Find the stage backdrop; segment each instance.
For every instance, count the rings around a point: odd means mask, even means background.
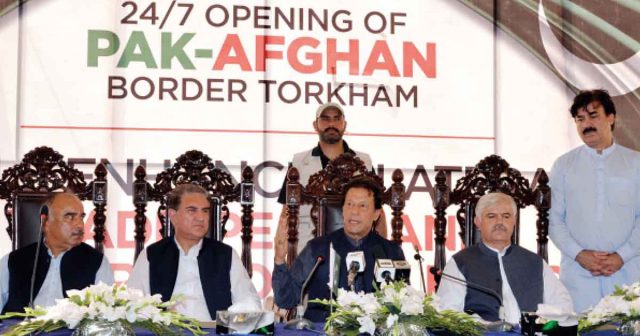
[[[576,90],[599,87],[611,90],[619,111],[616,135],[618,142],[638,149],[640,142],[633,132],[638,124],[639,49],[638,5],[628,1],[615,2],[531,0],[480,1],[462,0],[361,1],[213,1],[31,0],[18,7],[18,0],[0,1],[0,131],[3,140],[0,151],[1,169],[17,163],[27,151],[43,144],[54,148],[90,178],[96,162],[108,162],[109,180],[106,253],[115,268],[117,281],[126,281],[133,259],[133,206],[131,200],[133,169],[145,161],[150,180],[188,149],[200,149],[240,180],[240,165],[249,164],[256,172],[256,197],[253,252],[254,283],[263,297],[271,293],[272,242],[281,206],[275,201],[293,153],[309,149],[318,142],[312,126],[316,106],[330,100],[344,105],[348,122],[346,138],[351,147],[369,153],[389,184],[393,168],[403,169],[409,197],[405,211],[405,254],[410,257],[415,243],[430,264],[433,259],[433,210],[431,199],[435,166],[453,167],[453,178],[489,154],[499,154],[530,179],[537,168],[549,169],[557,156],[580,144],[567,109]],[[523,245],[535,251],[534,216],[528,210],[523,213]],[[232,207],[227,243],[240,247],[239,208]],[[158,239],[155,209],[149,207],[148,244]],[[461,247],[450,216],[448,256]],[[8,252],[11,245],[4,229],[0,235],[0,253]],[[559,252],[552,246],[550,264],[559,264]],[[412,282],[419,286],[417,267]]]

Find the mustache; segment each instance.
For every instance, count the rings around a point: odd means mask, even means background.
[[[333,127],[328,127],[330,128],[326,128],[323,132],[324,133],[329,132],[327,131],[333,130],[338,133],[340,133],[340,132],[337,128]]]
[[[84,233],[84,230],[78,230],[74,231],[70,234],[75,235],[82,235],[83,237]]]
[[[502,224],[498,224],[493,227],[492,232],[499,231],[497,230],[503,231],[507,231],[507,228]]]
[[[582,132],[584,136],[585,135],[589,132],[595,132],[598,130],[594,127],[589,127],[585,128]]]

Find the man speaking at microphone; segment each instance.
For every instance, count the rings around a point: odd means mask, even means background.
[[[309,299],[326,299],[330,297],[329,279],[330,265],[329,258],[331,245],[340,257],[341,262],[338,277],[339,288],[348,289],[348,267],[345,261],[361,252],[364,257],[364,271],[356,275],[353,284],[355,291],[374,292],[374,266],[376,257],[397,260],[405,260],[400,246],[381,237],[372,229],[382,210],[381,192],[375,183],[365,178],[356,178],[344,187],[343,214],[344,227],[326,236],[318,237],[310,241],[297,258],[289,270],[285,264],[286,252],[286,233],[283,229],[276,237],[274,267],[272,282],[276,304],[281,308],[290,309],[299,304],[302,286],[318,259],[324,259],[310,279],[307,290]],[[326,308],[315,304],[309,304],[304,317],[315,322],[324,322],[328,314]]]
[[[486,321],[496,321],[502,318],[499,314],[501,302],[504,307],[504,321],[515,324],[519,322],[521,311],[535,312],[539,303],[552,305],[566,312],[573,312],[572,300],[568,292],[543,259],[534,253],[511,243],[511,239],[517,219],[517,207],[513,199],[504,193],[488,193],[481,197],[476,205],[474,222],[481,235],[481,242],[466,248],[457,253],[447,262],[437,294],[440,298],[441,308],[476,314]],[[448,277],[458,278],[462,281],[453,280]]]
[[[13,251],[0,260],[0,306],[3,314],[9,312],[21,312],[30,305],[32,296],[34,306],[48,307],[55,304],[55,300],[66,297],[66,291],[72,289],[81,289],[99,282],[111,285],[114,281],[112,269],[106,257],[87,244],[83,243],[85,214],[81,201],[73,194],[65,192],[58,192],[49,194],[45,202],[45,210],[42,215],[42,231],[44,238],[37,257],[38,243],[34,243]],[[35,277],[33,271],[37,258],[37,264]]]

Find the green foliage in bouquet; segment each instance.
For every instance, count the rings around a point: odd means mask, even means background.
[[[594,307],[585,313],[587,314],[580,319],[578,327],[580,332],[585,332],[593,330],[602,325],[614,323],[622,325],[634,321],[640,321],[640,281],[630,285],[616,286],[615,292],[605,297]]]
[[[112,322],[119,321],[127,326],[144,328],[157,335],[182,335],[185,329],[196,335],[206,334],[201,329],[198,322],[179,313],[167,309],[174,305],[175,301],[162,302],[160,295],[147,296],[137,289],[129,289],[123,285],[117,285],[109,286],[101,283],[81,290],[67,290],[67,298],[58,300],[55,306],[46,308],[38,307],[34,309],[26,308],[24,313],[8,313],[4,315],[0,315],[0,319],[13,318],[25,318],[25,320],[9,328],[3,335],[10,336],[22,336],[37,332],[49,332],[63,328],[73,329],[92,320],[104,320]]]
[[[436,296],[426,295],[401,281],[397,281],[388,285],[384,285],[374,293],[364,294],[339,289],[336,300],[313,300],[309,301],[333,307],[333,312],[328,318],[325,325],[325,331],[329,334],[337,334],[349,336],[354,336],[366,332],[373,335],[378,331],[391,331],[392,335],[402,324],[413,325],[422,329],[439,330],[444,330],[457,335],[482,335],[484,330],[482,325],[466,314],[449,310],[437,310]]]

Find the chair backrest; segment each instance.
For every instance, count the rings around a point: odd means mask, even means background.
[[[40,228],[41,220],[39,215],[42,207],[47,197],[48,193],[28,192],[21,192],[16,194],[13,200],[13,223],[21,223],[12,229],[13,236],[11,238],[13,250],[30,244],[37,241],[41,234]]]
[[[382,192],[382,203],[390,206],[392,210],[392,240],[401,244],[403,223],[402,216],[402,211],[404,207],[404,197],[405,187],[402,181],[404,177],[401,170],[396,169],[392,176],[394,183],[386,190],[382,178],[368,169],[364,162],[359,158],[350,153],[344,153],[332,161],[322,170],[310,176],[307,185],[303,186],[299,180],[299,173],[295,167],[290,168],[287,174],[286,195],[286,202],[288,214],[288,246],[287,261],[291,266],[297,255],[299,214],[300,206],[306,204],[311,204],[311,217],[314,224],[314,236],[319,237],[343,227],[342,204],[344,197],[344,186],[355,178],[365,177],[377,184]]]
[[[136,214],[134,218],[136,247],[135,252],[135,260],[144,247],[146,215],[146,206],[149,201],[159,202],[157,214],[161,224],[160,233],[164,238],[172,235],[173,229],[167,214],[167,202],[166,195],[178,185],[188,183],[200,185],[208,192],[211,205],[210,227],[207,237],[222,241],[226,233],[225,225],[229,217],[228,202],[239,202],[242,209],[242,261],[249,274],[252,275],[252,267],[251,250],[254,194],[253,171],[249,166],[242,171],[242,181],[235,185],[230,174],[222,169],[216,168],[209,156],[200,151],[192,150],[179,156],[173,166],[159,173],[156,178],[156,182],[152,185],[146,181],[146,171],[143,166],[138,166],[135,172],[133,199]]]
[[[94,237],[95,247],[98,251],[103,252],[104,234],[105,230],[107,197],[107,170],[101,162],[94,170],[95,178],[90,184],[85,182],[83,173],[76,169],[68,166],[63,160],[63,156],[51,148],[43,146],[34,149],[25,155],[20,163],[4,170],[0,182],[0,199],[7,201],[4,212],[8,222],[7,231],[12,242],[12,249],[14,250],[37,241],[40,231],[40,208],[48,193],[66,190],[75,194],[83,201],[89,200],[93,201],[94,207],[93,221],[94,225]]]
[[[435,210],[435,253],[434,268],[439,271],[443,270],[446,262],[445,244],[446,240],[446,209],[451,205],[460,205],[455,217],[460,227],[459,234],[465,247],[470,246],[481,240],[479,233],[473,222],[475,206],[480,197],[487,193],[498,191],[511,196],[514,200],[518,209],[518,218],[512,239],[513,244],[519,245],[520,209],[532,205],[537,209],[538,217],[536,222],[537,240],[537,254],[546,260],[548,259],[547,245],[548,241],[548,218],[550,206],[551,193],[548,176],[543,169],[538,169],[530,186],[528,180],[522,176],[518,170],[510,167],[507,161],[496,155],[491,155],[480,161],[474,168],[457,181],[453,191],[447,184],[447,174],[442,170],[436,173],[433,202]],[[440,282],[436,271],[436,281]]]

